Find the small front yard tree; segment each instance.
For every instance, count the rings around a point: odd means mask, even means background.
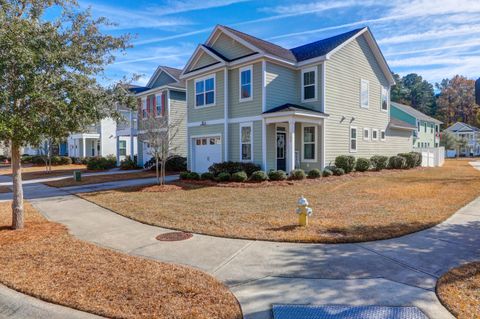
[[[155,164],[157,183],[164,186],[165,182],[166,169],[167,161],[174,155],[178,148],[178,145],[174,142],[179,132],[180,125],[182,121],[169,119],[167,116],[157,117],[149,116],[142,124],[145,132],[143,136],[144,140],[148,143],[148,149],[147,153],[155,159]]]
[[[105,87],[98,83],[97,78],[103,75],[104,67],[114,61],[114,53],[126,49],[129,39],[128,35],[117,37],[102,34],[100,28],[109,23],[103,18],[93,19],[89,11],[81,11],[74,0],[0,0],[0,140],[9,141],[11,152],[13,183],[12,228],[19,229],[24,227],[22,178],[21,171],[21,148],[26,145],[39,145],[42,138],[46,136],[52,138],[65,136],[65,132],[79,131],[105,117],[115,115],[115,102],[133,106],[135,101],[121,85]],[[57,17],[46,21],[45,10],[52,8],[49,15],[53,12],[61,12]]]

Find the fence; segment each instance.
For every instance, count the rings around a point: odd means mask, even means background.
[[[435,148],[422,148],[414,149],[414,151],[420,152],[422,155],[422,167],[434,167],[441,166],[444,164],[445,156],[445,151],[444,147],[437,147]]]

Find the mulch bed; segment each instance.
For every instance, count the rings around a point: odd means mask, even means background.
[[[480,262],[474,262],[452,269],[443,275],[437,282],[437,294],[443,305],[459,319],[463,319],[480,318]]]
[[[9,228],[11,218],[10,203],[0,203],[0,282],[8,287],[43,300],[110,318],[161,318],[242,319],[241,310],[236,299],[223,284],[207,274],[192,268],[135,257],[123,254],[75,239],[71,236],[63,225],[47,221],[31,206],[26,203],[26,227],[22,230],[14,231]]]

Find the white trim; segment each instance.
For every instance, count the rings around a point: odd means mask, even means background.
[[[299,62],[297,64],[298,67],[303,67],[308,66],[312,64],[323,63],[326,61],[326,55],[322,55],[324,56],[321,56],[313,58]]]
[[[198,61],[200,59],[201,55],[205,53],[209,55],[223,65],[225,64],[225,61],[218,56],[214,54],[214,53],[207,49],[202,45],[200,45],[202,44],[198,45],[194,52],[189,59],[185,65],[185,66],[181,73],[180,78],[181,79],[185,76],[185,72],[189,69],[191,65],[195,65]]]
[[[317,101],[318,97],[318,67],[316,64],[315,66],[307,68],[302,69],[301,72],[301,101],[305,103],[306,102],[313,102]],[[306,99],[305,100],[304,91],[305,87],[304,80],[304,74],[310,72],[314,72],[314,98]]]
[[[380,110],[383,112],[388,112],[390,108],[390,93],[388,89],[382,85],[380,87],[381,94],[380,92]],[[387,109],[383,109],[383,94],[385,90],[387,102]]]
[[[171,111],[170,106],[171,108],[170,99],[170,92],[168,89],[166,92],[166,103],[167,111],[165,115],[166,117],[167,115],[167,121],[169,127],[171,123]]]
[[[322,65],[322,112],[326,113],[326,71],[327,63],[325,60]]]
[[[366,141],[370,141],[371,139],[371,129],[369,128],[363,128],[362,137],[363,135],[363,140]],[[365,136],[365,132],[368,132],[367,137]]]
[[[327,118],[328,116],[329,115],[313,114],[309,113],[305,113],[301,111],[287,111],[283,112],[278,112],[262,114],[262,117],[265,118],[271,118],[285,116],[302,116],[314,118]]]
[[[149,87],[156,81],[162,72],[166,73],[167,75],[173,79],[177,84],[179,81],[179,80],[166,70],[163,66],[159,66],[154,73],[150,79],[146,86]]]
[[[263,119],[263,117],[259,115],[260,116],[242,117],[234,118],[230,118],[228,119],[228,123],[238,123],[252,121],[259,121]]]
[[[220,118],[222,119],[218,119],[203,121],[199,121],[187,123],[187,126],[190,127],[204,126],[211,125],[223,124],[225,123],[225,118]],[[261,116],[254,116],[250,117],[246,117],[230,118],[226,120],[227,123],[230,124],[235,123],[239,123],[251,121],[260,121],[264,118]]]
[[[225,120],[223,119],[214,119],[216,120],[200,121],[188,123],[187,122],[187,127],[195,127],[202,126],[215,125],[224,124]]]
[[[262,60],[262,113],[266,111],[266,61],[264,60]]]
[[[254,149],[253,144],[253,123],[251,122],[248,122],[244,123],[240,123],[239,128],[239,161],[242,162],[253,162],[254,155],[253,153]],[[244,128],[245,127],[249,127],[250,129],[250,146],[251,158],[246,160],[242,159],[242,148],[243,144],[242,139],[242,128]]]
[[[318,154],[318,125],[311,124],[301,123],[301,161],[306,163],[310,163],[317,162]],[[313,159],[305,159],[304,156],[304,148],[305,144],[304,137],[304,128],[314,127],[314,157]],[[313,143],[308,143],[311,144]]]
[[[356,126],[349,126],[349,141],[348,139],[349,147],[349,152],[352,153],[356,153],[358,149],[358,130]],[[356,140],[355,147],[356,145],[355,149],[352,149],[352,145],[351,141],[353,140],[352,135],[352,129],[355,129],[356,133],[355,142]]]
[[[239,92],[239,100],[240,104],[242,102],[252,101],[253,99],[253,65],[248,65],[240,68],[238,73],[239,77],[238,80],[239,80],[238,84]],[[245,71],[250,71],[250,84],[249,82],[250,88],[250,96],[247,98],[242,98],[242,92],[241,73]]]
[[[226,66],[224,69],[224,99],[224,135],[226,143],[224,149],[224,161],[227,161],[228,159],[228,120],[227,122],[228,116],[228,100],[229,96],[228,87],[228,70]]]
[[[360,79],[360,108],[366,109],[370,108],[369,107],[370,98],[369,81],[365,79]],[[362,99],[363,91],[363,85],[366,84],[367,88],[367,105],[365,106],[364,107]]]
[[[267,152],[267,148],[266,144],[267,144],[266,132],[267,132],[265,120],[263,118],[262,120],[262,167],[263,165],[262,169],[265,171],[267,171],[267,158],[266,160]]]
[[[322,162],[321,163],[322,169],[326,167],[326,153],[325,155],[326,147],[325,143],[326,139],[325,137],[326,131],[326,120],[324,120],[321,126],[322,126],[322,149],[321,158]]]
[[[136,97],[140,97],[140,98],[145,96],[158,93],[158,91],[161,91],[166,89],[175,90],[183,92],[186,92],[186,88],[181,88],[168,85],[164,85],[162,86],[153,88],[139,93],[135,94]]]
[[[196,78],[194,81],[194,108],[197,109],[201,109],[215,106],[216,104],[216,97],[217,93],[216,86],[216,73],[212,73],[207,75],[200,78]],[[204,105],[198,106],[196,104],[196,94],[197,96],[196,87],[196,83],[203,81],[204,83],[204,93],[203,91],[204,99]],[[213,78],[213,88],[214,98],[213,103],[209,104],[206,104],[206,92],[207,94],[206,85],[206,80],[212,79],[210,78]],[[207,91],[210,92],[212,91]]]
[[[386,130],[380,130],[380,141],[386,141]],[[382,139],[382,132],[384,136]]]
[[[221,64],[216,64],[203,68],[193,71],[189,72],[185,75],[183,75],[179,78],[184,79],[189,79],[197,77],[201,77],[207,74],[213,73],[217,72],[227,65],[225,64],[227,63],[219,63]]]
[[[379,130],[377,129],[373,129],[372,127],[371,134],[371,140],[374,141],[379,141]],[[376,133],[376,137],[374,137],[374,133]]]

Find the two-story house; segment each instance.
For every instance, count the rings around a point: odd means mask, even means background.
[[[480,156],[480,129],[471,125],[461,122],[457,122],[444,130],[452,134],[459,140],[465,140],[465,146],[461,147],[460,151],[460,155],[465,156]],[[452,157],[457,156],[456,150],[447,150],[447,156]]]
[[[149,117],[155,118],[159,124],[159,129],[167,129],[161,126],[162,120],[167,119],[168,123],[175,123],[176,127],[176,131],[171,141],[174,155],[187,156],[186,139],[186,92],[184,80],[180,79],[181,70],[174,68],[163,66],[159,66],[154,73],[145,87],[135,89],[138,106],[138,155],[137,157],[138,165],[142,166],[152,158],[152,154],[146,135],[146,122]]]
[[[391,121],[389,91],[394,81],[389,68],[369,28],[362,28],[291,49],[287,49],[225,26],[217,25],[204,44],[199,45],[187,63],[180,77],[186,81],[187,96],[188,166],[192,171],[205,172],[211,164],[228,160],[251,162],[261,165],[263,170],[280,169],[288,172],[297,167],[307,170],[324,167],[333,163],[336,156],[350,154],[359,157],[369,157],[373,155],[391,155],[412,150],[412,133],[416,128],[398,120]]]
[[[117,139],[115,134],[116,130],[116,121],[111,118],[107,118],[101,120],[97,123],[86,128],[81,132],[71,133],[67,139],[68,156],[81,158],[101,156],[103,157],[111,155],[115,156],[116,152]]]
[[[440,126],[442,122],[427,115],[417,110],[410,106],[394,102],[391,102],[391,106],[390,111],[391,117],[405,122],[416,127],[416,131],[414,131],[413,143],[413,147],[417,149],[438,147],[440,142]]]

